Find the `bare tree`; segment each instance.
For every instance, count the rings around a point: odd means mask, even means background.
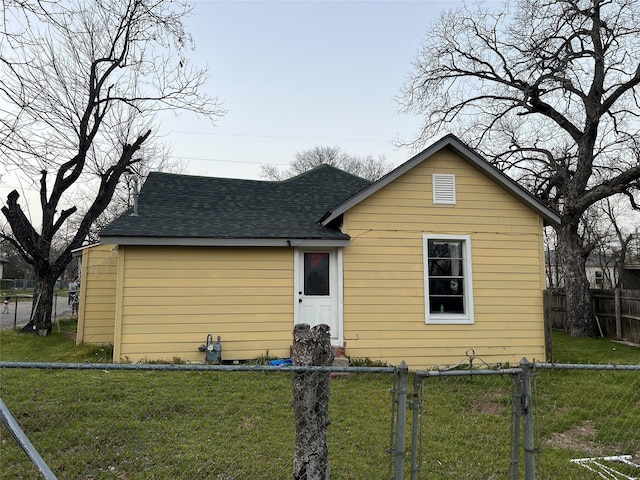
[[[345,153],[339,146],[317,146],[296,153],[294,160],[290,162],[289,168],[281,169],[274,165],[266,164],[261,166],[261,176],[266,179],[280,181],[295,176],[322,165],[334,166],[350,173],[372,181],[377,180],[391,170],[392,166],[382,155],[376,158],[372,155],[362,156]]]
[[[445,129],[451,130],[561,212],[562,224],[555,227],[566,286],[569,331],[572,336],[591,336],[596,334],[585,267],[591,245],[582,243],[581,218],[590,206],[614,194],[624,194],[635,208],[640,184],[639,142],[640,108],[640,10],[637,0],[510,0],[498,11],[490,11],[481,6],[475,9],[465,7],[444,14],[429,32],[398,99],[403,110],[420,114],[425,118],[421,134],[411,142],[418,146]]]
[[[544,233],[544,248],[546,271],[546,283],[548,288],[555,288],[561,286],[561,278],[558,265],[557,239],[554,231],[547,228]]]
[[[213,120],[223,112],[217,100],[203,92],[208,71],[190,66],[187,55],[192,42],[181,21],[190,10],[185,0],[64,0],[3,0],[0,27],[0,123],[0,154],[8,172],[32,183],[38,192],[40,213],[32,218],[23,210],[17,189],[10,193],[2,209],[8,228],[3,228],[0,237],[10,242],[33,268],[36,276],[34,328],[43,333],[51,330],[51,310],[54,284],[72,258],[71,251],[82,245],[94,222],[107,208],[124,173],[146,162],[141,149],[155,144],[155,115],[162,110],[187,110]],[[54,251],[53,247],[65,231],[72,233],[60,251]]]
[[[163,144],[153,144],[151,149],[145,145],[139,152],[139,157],[144,160],[129,167],[122,176],[109,204],[102,213],[94,220],[84,241],[88,244],[99,242],[100,232],[113,221],[127,211],[133,209],[135,200],[149,173],[153,171],[176,173],[183,173],[185,165],[183,161],[172,159]],[[81,189],[76,192],[77,204],[80,211],[84,212],[88,207],[86,203],[87,196]],[[79,215],[70,218],[67,227],[67,231],[72,233],[76,231],[83,216]],[[61,236],[64,243],[70,241],[72,236],[67,233]]]

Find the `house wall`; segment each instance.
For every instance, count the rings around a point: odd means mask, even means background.
[[[541,217],[450,151],[443,150],[346,212],[343,229],[352,237],[351,245],[344,249],[344,332],[348,356],[385,360],[395,365],[404,359],[412,369],[438,364],[454,364],[461,360],[469,349],[487,362],[519,362],[522,357],[544,359],[543,307],[542,292],[545,284]],[[472,267],[475,319],[472,325],[437,325],[425,323],[423,248],[423,234],[448,234],[471,235]],[[432,173],[456,174],[457,205],[432,205]]]
[[[116,341],[114,348],[114,360],[172,360],[175,356],[185,360],[204,360],[204,353],[198,351],[198,347],[204,344],[209,333],[215,338],[221,336],[223,360],[251,359],[266,353],[282,357],[289,357],[292,339],[293,319],[293,248],[266,248],[148,247],[120,246],[119,273],[121,279],[116,310]]]
[[[623,268],[622,273],[622,281],[621,281],[623,288],[628,289],[640,289],[640,268],[634,268]]]
[[[80,301],[78,315],[78,323],[76,340],[78,344],[82,343],[105,344],[114,342],[114,327],[117,257],[117,248],[113,245],[98,245],[85,249],[82,253],[82,270],[80,290]]]
[[[585,265],[585,272],[590,288],[595,289],[606,289],[613,288],[616,282],[615,269],[611,266],[589,265]],[[551,265],[547,265],[547,277],[546,288],[564,287],[565,285],[564,279],[562,274],[559,270],[559,265],[555,264]],[[602,283],[597,282],[597,272],[602,272]],[[553,280],[553,286],[549,280],[549,275],[550,273]]]

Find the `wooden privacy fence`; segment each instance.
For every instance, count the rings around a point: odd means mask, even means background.
[[[640,345],[640,290],[630,290],[616,289],[610,290],[592,289],[591,294],[593,311],[597,320],[599,330],[603,336],[624,340]],[[545,290],[547,324],[556,329],[567,330],[566,298],[564,288]]]

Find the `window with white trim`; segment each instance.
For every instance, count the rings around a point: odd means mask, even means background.
[[[473,293],[471,271],[471,241],[469,235],[438,235],[424,234],[423,239],[425,282],[425,301],[426,323],[439,324],[470,324],[474,322],[473,309]]]
[[[604,288],[604,272],[600,270],[594,272],[595,274],[595,284],[596,288]]]

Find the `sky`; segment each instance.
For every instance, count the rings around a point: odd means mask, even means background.
[[[394,147],[394,139],[409,141],[417,136],[423,119],[412,115],[401,114],[396,99],[429,27],[443,12],[461,5],[457,0],[376,1],[306,0],[292,1],[200,0],[193,2],[193,13],[185,19],[185,28],[193,37],[195,48],[190,57],[194,64],[208,67],[210,76],[204,88],[208,95],[219,98],[227,112],[213,125],[189,112],[163,114],[158,132],[171,149],[171,158],[182,161],[185,174],[260,180],[261,164],[274,164],[284,169],[297,153],[318,146],[339,146],[349,154],[382,156],[395,167],[417,153],[407,148]],[[0,177],[0,197],[3,205],[10,190],[19,189],[25,203],[37,204],[37,191],[24,191],[10,175]],[[39,216],[36,208],[27,212],[31,216]],[[499,4],[498,0],[484,2]]]
[[[458,0],[374,1],[336,1],[195,0],[191,14],[184,20],[185,30],[191,34],[196,48],[189,55],[194,66],[207,66],[210,76],[203,90],[219,99],[227,113],[212,123],[189,112],[163,114],[159,119],[159,134],[170,149],[170,157],[182,161],[184,174],[261,180],[261,164],[273,164],[284,169],[298,152],[318,146],[339,146],[349,154],[383,156],[393,167],[401,164],[416,153],[406,148],[395,148],[394,139],[411,140],[419,130],[421,118],[400,113],[395,101],[429,27],[445,11],[460,5]],[[27,214],[39,224],[38,191],[23,183],[0,166],[0,198],[3,206],[10,191],[17,188]]]
[[[293,159],[296,153],[317,146],[338,146],[350,154],[382,156],[396,167],[416,153],[408,149],[394,147],[394,139],[411,140],[419,130],[421,118],[401,114],[395,100],[430,24],[445,10],[456,7],[460,1],[195,1],[193,14],[185,21],[196,47],[191,57],[195,64],[208,66],[210,74],[205,91],[218,97],[228,113],[218,119],[215,126],[188,113],[177,116],[169,113],[163,117],[160,132],[172,147],[172,157],[183,160],[187,174],[235,178],[260,179],[260,164],[271,163],[283,168]]]

